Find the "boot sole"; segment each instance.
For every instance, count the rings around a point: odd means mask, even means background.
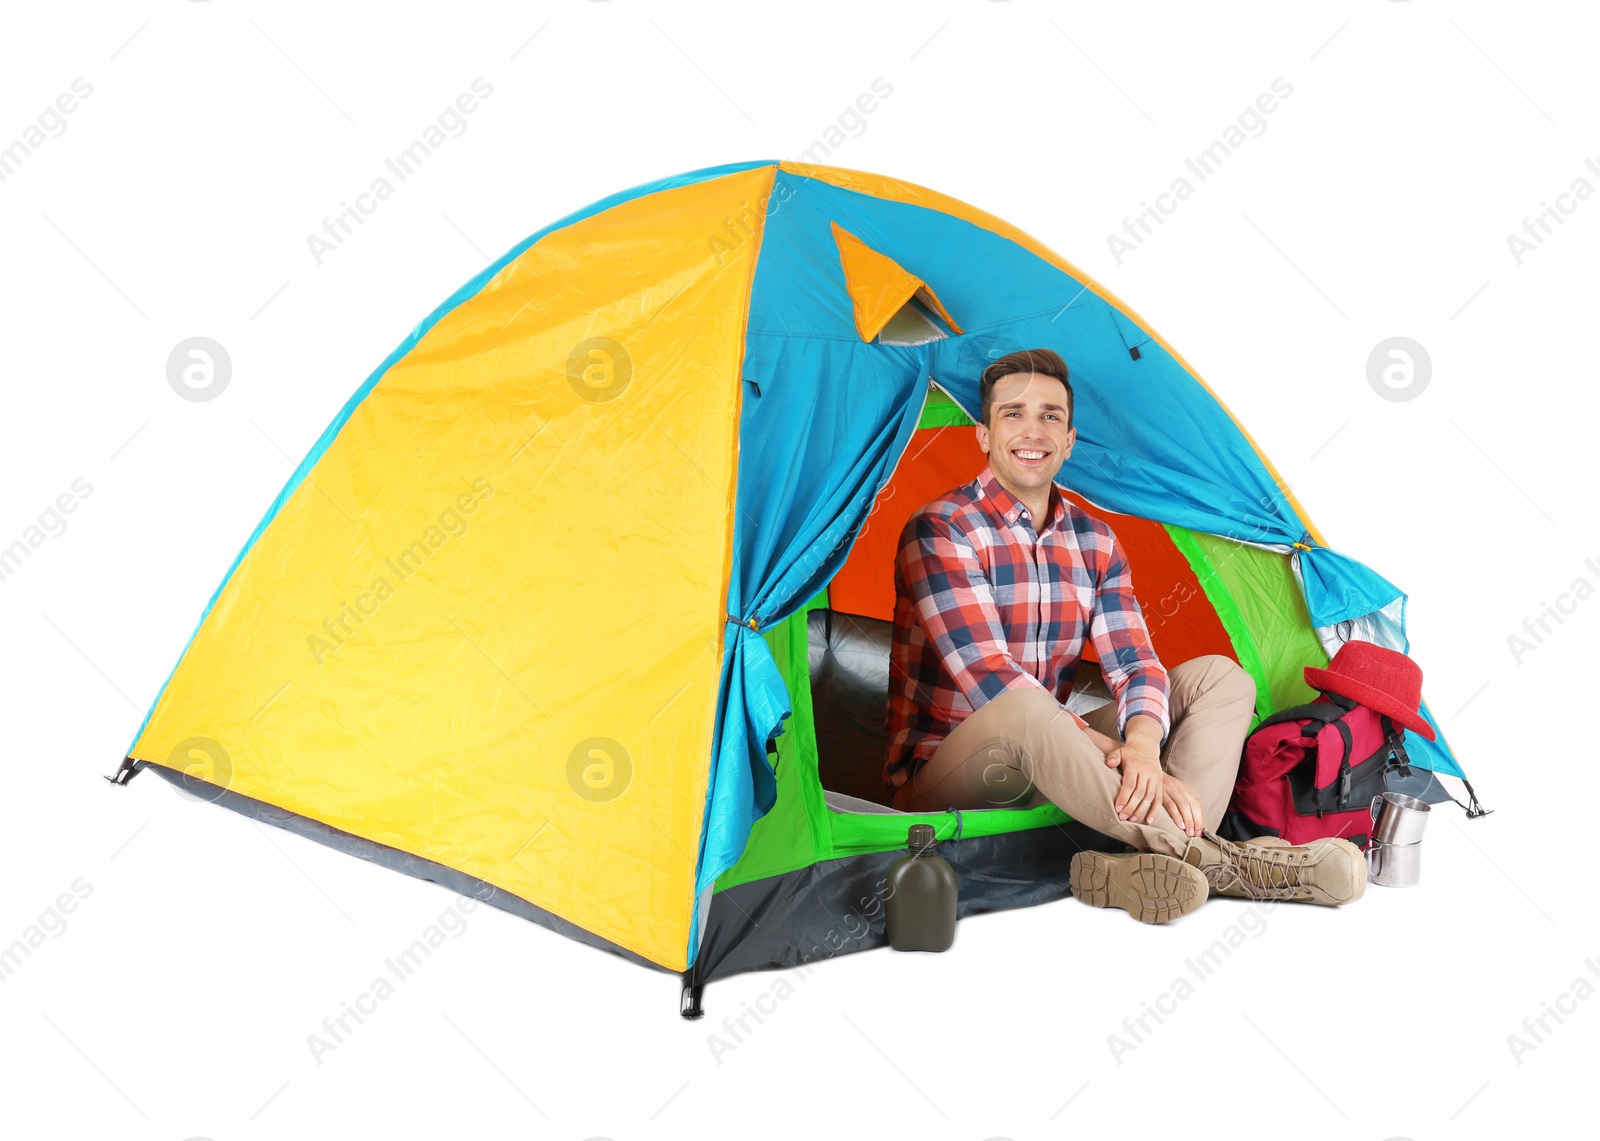
[[[1070,883],[1073,897],[1092,907],[1118,907],[1143,923],[1162,924],[1193,912],[1206,900],[1210,889],[1206,878],[1198,869],[1174,857],[1155,853],[1116,854],[1087,850],[1074,855],[1070,865]]]

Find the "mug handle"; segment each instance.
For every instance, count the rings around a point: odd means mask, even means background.
[[[1381,793],[1374,796],[1369,807],[1369,814],[1374,824],[1377,822],[1379,813],[1379,805],[1383,798],[1383,794]]]

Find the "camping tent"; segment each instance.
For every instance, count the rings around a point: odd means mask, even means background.
[[[1079,443],[1060,480],[1075,502],[1102,515],[1124,544],[1161,658],[1227,653],[1257,680],[1259,715],[1312,698],[1300,674],[1352,637],[1407,650],[1404,592],[1323,540],[1285,482],[1193,369],[1112,294],[1031,237],[969,205],[891,177],[765,160],[697,170],[612,195],[533,234],[464,285],[413,330],[343,406],[266,512],[224,578],[113,779],[121,783],[146,766],[220,804],[495,904],[631,960],[685,974],[685,1012],[694,1014],[706,980],[884,944],[881,878],[915,822],[932,822],[962,882],[961,914],[1046,902],[1066,894],[1069,855],[1095,838],[1051,804],[916,816],[891,811],[880,782],[894,539],[912,511],[981,468],[971,424],[983,364],[1017,347],[1056,347],[1073,368]],[[1447,744],[1408,736],[1412,761],[1433,773],[1461,775]],[[1071,701],[1095,702],[1090,669]]]

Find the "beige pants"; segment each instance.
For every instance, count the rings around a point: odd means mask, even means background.
[[[959,724],[894,797],[893,806],[903,811],[1013,807],[1052,802],[1092,829],[1142,850],[1182,856],[1190,839],[1162,807],[1157,806],[1153,824],[1119,820],[1114,803],[1121,784],[1121,769],[1106,766],[1105,755],[1047,690],[1031,689],[1008,691],[983,705]],[[1170,734],[1160,757],[1164,771],[1188,784],[1203,805],[1203,827],[1215,830],[1230,800],[1255,701],[1256,686],[1250,675],[1225,655],[1205,655],[1169,668]],[[1117,708],[1114,702],[1082,715],[1092,728],[1117,741]]]

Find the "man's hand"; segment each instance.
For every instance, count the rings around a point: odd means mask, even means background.
[[[1199,836],[1205,826],[1201,804],[1192,789],[1176,777],[1165,775],[1162,785],[1162,803],[1174,821],[1191,837]]]
[[[1157,809],[1164,804],[1164,788],[1167,778],[1161,767],[1159,757],[1160,723],[1154,718],[1141,714],[1130,718],[1124,728],[1126,742],[1112,750],[1105,756],[1108,767],[1122,768],[1122,781],[1115,803],[1118,819],[1153,823]]]
[[[1102,734],[1086,724],[1082,728],[1082,732],[1094,743],[1103,755],[1108,755],[1121,746],[1121,742],[1115,738]]]

